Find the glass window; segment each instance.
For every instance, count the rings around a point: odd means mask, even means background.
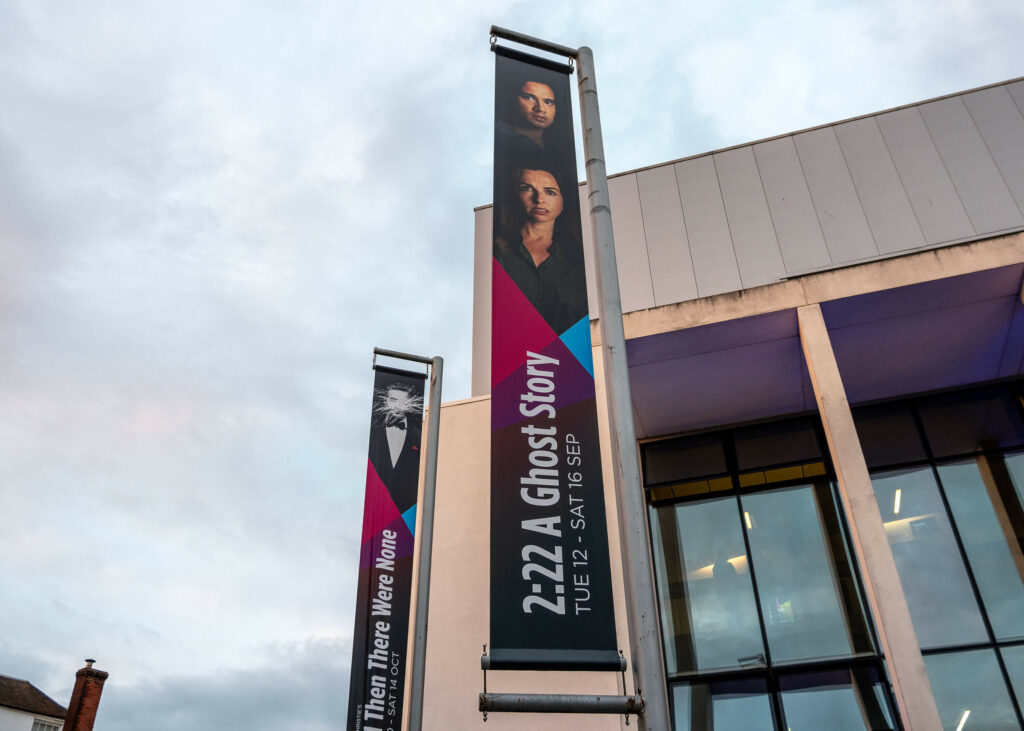
[[[772,710],[765,682],[762,678],[694,684],[676,685],[673,689],[673,724],[675,731],[774,731],[776,727],[772,719]]]
[[[736,499],[729,497],[654,509],[651,520],[655,544],[663,549],[654,552],[668,674],[763,664],[764,652]]]
[[[981,456],[976,460],[948,464],[938,467],[939,476],[993,630],[998,639],[1010,639],[1024,636],[1024,556],[1021,551],[1020,535],[1015,532],[999,493],[999,487],[996,483],[1005,472],[1005,468],[1000,469],[1001,459]]]
[[[742,428],[735,431],[734,438],[738,468],[741,472],[775,465],[802,462],[812,462],[822,459],[821,449],[814,426],[815,422],[807,418],[800,418]]]
[[[852,671],[844,669],[832,671],[783,676],[780,681],[781,695],[787,726],[790,731],[839,731],[888,730],[894,728],[892,712],[888,705],[884,688],[873,670]]]
[[[924,659],[933,693],[937,704],[943,728],[949,731],[970,731],[974,729],[990,731],[1016,730],[1020,728],[993,650],[979,650],[927,655]]]
[[[919,643],[924,648],[986,641],[987,634],[945,510],[931,468],[923,467],[877,474],[872,479],[876,497]]]
[[[1007,471],[1010,480],[1014,487],[1016,501],[1010,496],[1003,495],[1004,501],[1013,514],[1010,516],[1016,526],[1021,522],[1021,506],[1024,502],[1024,451],[1019,453],[1003,455],[1003,463]]]
[[[641,448],[666,668],[669,676],[674,728],[683,731],[820,731],[824,729],[891,729],[892,717],[889,686],[873,679],[884,670],[876,651],[827,456],[816,417],[802,417],[643,444]]]
[[[726,473],[727,469],[721,435],[717,433],[711,433],[656,442],[645,445],[643,452],[644,458],[644,477],[646,485],[654,485],[676,481],[684,481]]]
[[[822,510],[830,511],[829,522],[838,522],[827,485],[821,485],[826,504],[819,503],[814,486],[806,485],[767,491],[742,497],[744,516],[772,662],[842,656],[872,651],[856,590],[848,597],[841,588]]]
[[[914,419],[910,403],[904,402],[895,405],[887,404],[880,406],[858,408],[853,412],[857,430],[863,453],[868,467],[872,468],[924,460],[927,456]]]
[[[1024,443],[1024,424],[1007,388],[997,387],[942,395],[920,400],[918,408],[927,439],[935,458],[940,458],[968,454],[984,449],[997,449],[1018,446]]]
[[[1019,704],[1024,698],[1024,646],[1004,647],[1001,652],[1006,669],[1009,676],[1012,688]]]

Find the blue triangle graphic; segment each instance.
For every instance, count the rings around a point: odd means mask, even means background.
[[[586,315],[561,334],[560,338],[565,345],[593,378],[592,346],[590,336],[590,326],[589,315]]]
[[[413,505],[402,514],[402,517],[406,524],[412,536],[415,536],[416,514],[417,506]]]

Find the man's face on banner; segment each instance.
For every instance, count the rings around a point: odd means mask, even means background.
[[[556,107],[553,89],[545,84],[538,82],[528,81],[521,88],[518,94],[518,104],[520,115],[525,123],[531,126],[542,130],[550,127],[554,120],[556,112]]]
[[[391,384],[385,389],[377,391],[374,412],[381,417],[385,426],[399,425],[405,423],[408,416],[415,413],[422,408],[422,398],[409,390],[397,384]]]

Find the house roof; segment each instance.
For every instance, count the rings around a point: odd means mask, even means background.
[[[35,714],[63,719],[66,714],[66,709],[27,681],[2,675],[0,675],[0,706]]]

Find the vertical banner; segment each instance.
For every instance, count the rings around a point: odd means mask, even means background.
[[[420,458],[425,375],[376,366],[374,386],[353,644],[347,727],[348,731],[400,731],[403,715],[407,641],[409,629],[412,566]]]
[[[589,669],[618,668],[595,394],[568,67],[496,46],[496,99],[492,311],[490,660],[492,669]]]

